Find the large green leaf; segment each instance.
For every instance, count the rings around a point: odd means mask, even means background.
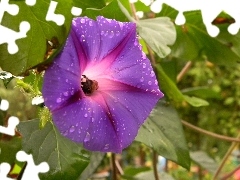
[[[172,47],[171,55],[180,58],[187,60],[201,60],[206,59],[214,63],[224,65],[235,65],[240,59],[240,54],[235,50],[239,48],[238,44],[233,43],[238,40],[233,41],[235,37],[228,33],[226,28],[221,28],[222,34],[221,38],[218,37],[214,38],[207,33],[205,25],[203,23],[202,17],[200,11],[191,11],[189,12],[185,12],[184,15],[186,19],[186,23],[182,26],[176,26],[177,34],[177,38],[175,43]],[[167,16],[174,20],[176,17],[177,11],[173,9],[166,5],[164,5],[162,11],[157,16]]]
[[[162,101],[159,102],[146,121],[140,129],[138,135],[135,140],[143,143],[157,151],[160,155],[175,162],[184,167],[188,169],[190,166],[190,159],[188,150],[183,131],[181,122],[177,114],[176,110]]]
[[[50,167],[50,171],[46,173],[40,175],[41,178],[46,180],[59,179],[74,179],[78,178],[82,171],[85,169],[89,162],[89,154],[83,149],[81,145],[75,143],[67,139],[60,135],[58,131],[52,123],[53,122],[48,122],[44,128],[40,130],[39,127],[39,120],[30,120],[32,121],[21,122],[17,127],[19,131],[23,137],[23,143],[22,141],[23,150],[27,153],[32,153],[35,163],[38,164],[44,161],[48,163]]]
[[[128,21],[128,20],[124,14],[122,12],[118,5],[118,1],[116,0],[114,0],[111,2],[105,7],[101,9],[90,8],[85,11],[85,15],[89,17],[90,18],[96,19],[95,18],[95,17],[101,15],[107,18],[115,19],[119,21]]]
[[[0,163],[2,162],[6,162],[12,164],[14,164],[16,158],[16,154],[20,149],[21,151],[21,138],[17,137],[14,137],[9,140],[1,140],[0,143]]]
[[[151,48],[154,51],[158,54],[158,56],[162,58],[168,55],[171,51],[171,50],[168,46],[173,44],[175,42],[176,38],[176,31],[174,26],[170,19],[167,17],[158,17],[160,18],[147,19],[138,21],[137,24],[139,34],[144,40]]]
[[[71,13],[72,1],[58,0],[58,4],[56,9],[56,13],[62,13],[65,17],[65,25],[59,26],[54,22],[45,20],[49,5],[50,5],[50,1],[42,1],[36,1],[37,3],[33,6],[29,6],[25,4],[25,1],[14,1],[14,4],[17,4],[19,7],[19,12],[17,16],[12,16],[6,13],[4,15],[2,23],[5,26],[15,31],[19,31],[19,24],[23,21],[27,21],[30,25],[30,29],[27,33],[27,37],[16,41],[19,48],[18,52],[15,54],[9,54],[7,48],[7,44],[0,45],[0,54],[1,58],[0,65],[3,69],[12,73],[16,75],[22,73],[28,69],[42,62],[43,62],[46,51],[46,41],[55,36],[58,38],[60,44],[63,44],[68,34],[71,22],[72,17]]]

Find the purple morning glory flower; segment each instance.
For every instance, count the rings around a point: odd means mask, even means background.
[[[84,17],[73,19],[71,31],[62,52],[56,57],[53,63],[46,71],[44,76],[43,93],[45,104],[50,110],[53,116],[53,122],[60,131],[62,135],[76,142],[82,143],[85,148],[92,151],[113,152],[120,153],[122,149],[130,145],[136,136],[139,128],[147,117],[157,102],[164,95],[160,92],[155,75],[149,61],[141,49],[136,34],[136,24],[129,22],[120,22],[102,17],[97,17],[97,21]]]

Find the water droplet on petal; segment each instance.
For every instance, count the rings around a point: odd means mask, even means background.
[[[69,80],[68,79],[64,80],[68,83]]]
[[[116,36],[119,36],[120,35],[120,31],[116,31]]]
[[[68,135],[68,131],[65,131],[63,134],[63,136],[67,136]]]
[[[114,32],[112,31],[110,31],[109,36],[109,38],[113,38],[114,36]]]
[[[146,63],[143,63],[143,68],[146,68]]]
[[[104,35],[104,31],[101,31],[101,35]]]
[[[85,112],[84,117],[88,117],[88,114],[86,113]]]
[[[89,26],[93,26],[93,23],[90,19],[89,24]]]
[[[63,93],[64,96],[68,96],[68,91],[67,91]]]
[[[140,80],[140,82],[143,82],[144,81],[144,77],[141,77]]]
[[[152,82],[150,81],[147,82],[149,83],[147,84],[152,85]]]
[[[59,103],[63,100],[61,98],[57,98],[56,102]]]
[[[88,142],[90,139],[90,133],[88,131],[85,137],[84,142]]]
[[[81,23],[85,23],[85,19],[81,19],[80,21]]]
[[[107,144],[104,146],[104,150],[110,149],[109,148],[109,144]]]
[[[69,131],[71,133],[75,131],[75,127],[73,126],[72,125]]]

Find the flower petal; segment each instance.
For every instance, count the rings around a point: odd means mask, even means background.
[[[61,133],[63,135],[76,142],[83,143],[84,147],[90,150],[105,152],[109,152],[109,151],[118,153],[122,151],[122,148],[116,133],[115,128],[108,113],[98,103],[93,101],[89,98],[84,98],[79,101],[53,112],[53,116],[54,122],[57,127]]]
[[[79,62],[78,57],[76,50],[73,45],[73,41],[70,35],[66,42],[65,46],[63,50],[55,59],[53,63],[49,68],[49,69],[45,71],[43,88],[42,91],[45,105],[52,111],[53,111],[78,99],[83,96],[80,85],[81,85],[81,75]]]
[[[94,21],[90,19],[85,17],[79,18],[74,18],[72,28],[78,38],[78,41],[81,45],[87,58],[88,63],[95,63],[102,60],[102,59],[112,51],[126,38],[130,31],[136,27],[137,26],[133,23],[128,22],[126,23],[119,22],[115,20],[103,18],[104,17],[99,16],[98,18],[97,16],[97,21]]]

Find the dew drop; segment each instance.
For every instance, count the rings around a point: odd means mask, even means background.
[[[109,36],[109,38],[113,38],[114,36],[114,32],[112,31],[110,31]]]
[[[88,117],[88,114],[86,113],[85,112],[84,117]]]
[[[71,126],[71,128],[69,130],[70,134],[71,133],[75,131],[75,127],[73,126]]]
[[[68,135],[68,131],[65,131],[63,134],[63,136],[67,136]]]
[[[104,36],[107,36],[108,35],[108,31],[107,30],[104,34]]]
[[[101,35],[104,35],[104,31],[101,31]]]
[[[154,77],[154,73],[155,72],[151,71],[150,76],[153,77]]]
[[[61,98],[57,98],[56,102],[59,103],[63,100]]]
[[[68,83],[69,80],[67,79],[64,81]]]
[[[85,137],[84,142],[88,142],[90,139],[90,134],[91,133],[87,132]]]
[[[109,144],[107,144],[104,146],[104,150],[110,149],[109,148]]]
[[[152,85],[152,82],[150,81],[148,81],[148,85]]]
[[[69,96],[68,91],[67,91],[63,93],[64,96],[68,96],[68,94]]]
[[[116,31],[116,36],[119,36],[120,35],[120,31]]]
[[[85,23],[85,19],[81,19],[80,21],[83,25]]]
[[[144,81],[144,77],[141,77],[140,80],[140,82],[143,82]]]
[[[94,122],[96,120],[93,118],[91,118],[91,121]]]
[[[146,68],[146,63],[143,63],[143,68]]]
[[[93,26],[93,23],[90,19],[89,24],[89,26]]]

